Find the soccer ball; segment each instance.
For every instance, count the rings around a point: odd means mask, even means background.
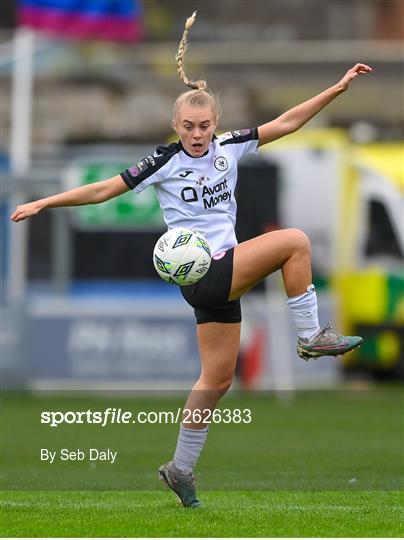
[[[156,271],[163,280],[180,285],[190,285],[195,283],[201,279],[207,272],[211,263],[211,254],[209,246],[205,238],[200,234],[185,228],[179,227],[169,230],[159,238],[154,248],[153,255],[153,260]]]

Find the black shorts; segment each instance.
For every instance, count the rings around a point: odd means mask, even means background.
[[[214,322],[233,323],[241,321],[241,312],[240,299],[228,301],[231,287],[233,268],[233,259],[234,247],[225,252],[221,258],[219,253],[216,259],[212,258],[210,267],[206,275],[199,281],[193,285],[183,286],[180,287],[183,296],[188,303],[194,308],[194,312],[197,320],[197,324],[201,324],[209,322]]]

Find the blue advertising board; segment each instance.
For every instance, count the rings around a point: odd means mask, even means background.
[[[89,300],[79,299],[38,299],[30,304],[26,338],[30,379],[100,382],[105,381],[147,382],[153,390],[153,381],[188,381],[197,378],[200,370],[195,331],[195,320],[191,309],[179,299],[155,299],[151,301],[142,301],[107,300],[98,298]]]

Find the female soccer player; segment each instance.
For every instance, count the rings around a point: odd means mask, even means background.
[[[176,58],[179,77],[191,90],[180,95],[174,105],[172,126],[180,138],[179,142],[157,148],[153,156],[148,156],[118,176],[16,207],[11,219],[17,223],[47,208],[101,203],[132,189],[137,194],[151,184],[155,187],[168,229],[183,226],[203,233],[210,244],[213,260],[207,275],[194,285],[181,287],[182,295],[194,309],[197,325],[197,335],[201,366],[201,373],[188,398],[185,408],[191,411],[213,410],[221,396],[227,391],[231,384],[239,348],[241,315],[239,298],[260,281],[275,271],[281,269],[289,306],[297,328],[297,353],[304,359],[343,354],[359,346],[363,338],[337,335],[327,326],[321,331],[318,321],[316,293],[312,284],[310,242],[303,232],[296,229],[280,230],[264,234],[237,245],[234,229],[236,213],[234,193],[237,176],[237,162],[245,155],[256,152],[258,147],[295,132],[344,91],[357,76],[371,72],[372,68],[360,62],[351,68],[338,83],[316,96],[257,128],[240,130],[215,136],[220,111],[217,99],[208,89],[205,81],[192,81],[187,78],[183,65],[189,30],[197,16],[195,12],[187,21]],[[208,424],[191,415],[192,422],[181,426],[174,459],[159,468],[159,476],[179,497],[183,505],[189,507],[200,506],[195,491],[193,470],[207,437]]]

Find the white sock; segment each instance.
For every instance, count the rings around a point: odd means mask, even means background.
[[[208,427],[201,429],[192,429],[184,428],[181,424],[174,459],[174,465],[185,475],[190,474],[195,466],[206,440],[208,433]]]
[[[314,289],[314,285],[310,285],[305,293],[298,296],[292,297],[287,300],[287,305],[290,307],[299,337],[302,338],[311,339],[314,335],[320,331],[320,328],[318,320],[318,315],[317,296]]]

